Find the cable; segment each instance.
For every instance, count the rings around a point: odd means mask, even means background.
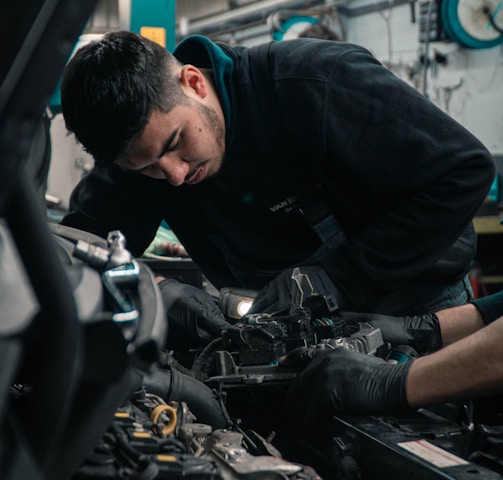
[[[392,42],[392,37],[391,18],[393,10],[393,0],[388,0],[388,10],[385,15],[381,9],[378,13],[384,21],[386,25],[387,38],[388,52],[388,63],[390,67],[392,63],[393,48],[392,47],[393,40]]]
[[[427,12],[427,15],[425,27],[425,48],[423,62],[424,62],[423,75],[423,95],[428,99],[427,86],[427,73],[429,65],[429,56],[430,34],[430,29],[432,9],[433,4],[437,2],[434,0],[430,0]]]
[[[483,6],[482,10],[487,16],[490,23],[493,28],[501,34],[503,35],[503,29],[498,26],[494,20],[494,18],[497,14],[499,10],[501,7],[501,2],[493,14],[488,6],[486,5]]]

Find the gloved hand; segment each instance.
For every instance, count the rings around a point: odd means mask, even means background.
[[[262,289],[258,293],[248,313],[269,313],[273,314],[281,312],[288,311],[292,302],[292,295],[298,294],[298,285],[292,277],[295,267],[282,272]],[[312,293],[307,291],[312,286],[313,293],[323,295],[334,294],[337,290],[333,282],[323,268],[316,265],[310,266],[297,267],[301,275],[305,276],[301,284],[305,288],[304,301],[307,294]]]
[[[408,407],[406,395],[406,379],[413,360],[404,363],[390,364],[380,358],[370,355],[354,352],[342,347],[326,349],[300,347],[281,359],[280,364],[287,366],[300,366],[309,362],[307,366],[292,384],[288,396],[288,405],[292,410],[293,418],[302,419],[308,429],[312,428],[329,415],[339,412],[375,414],[405,411]]]
[[[172,279],[165,279],[158,284],[161,292],[167,315],[168,325],[167,348],[176,351],[186,351],[190,349],[204,346],[214,339],[220,336],[222,331],[230,326],[214,300],[207,292],[191,285],[184,284]]]
[[[408,345],[414,348],[418,353],[422,354],[434,352],[442,347],[442,341],[440,327],[437,316],[433,313],[426,314],[418,316],[398,317],[379,314],[367,313],[341,312],[344,321],[349,325],[355,325],[359,322],[368,323],[375,327],[381,329],[383,340],[390,343],[394,347],[400,345]]]
[[[481,314],[483,320],[486,325],[491,323],[502,316],[503,316],[503,289],[502,291],[483,297],[477,299],[471,300],[470,303],[474,304]]]

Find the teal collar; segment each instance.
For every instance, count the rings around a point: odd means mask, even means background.
[[[233,70],[234,65],[232,60],[218,45],[202,35],[191,35],[180,42],[172,54],[180,61],[185,64],[189,63],[199,68],[212,68],[217,92],[221,103],[226,125],[226,131],[230,132],[231,115],[231,111],[229,91],[228,87]]]

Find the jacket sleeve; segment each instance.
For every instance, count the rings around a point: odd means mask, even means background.
[[[330,274],[350,294],[369,291],[388,292],[396,290],[424,274],[443,256],[467,228],[486,195],[495,175],[494,161],[486,148],[471,133],[409,85],[384,67],[364,49],[348,47],[332,64],[321,108],[321,160],[317,167],[336,200],[335,211],[346,227],[347,243],[331,261]]]
[[[110,231],[118,229],[125,235],[128,249],[136,256],[140,256],[148,246],[153,239],[161,220],[161,215],[158,208],[159,202],[157,195],[160,182],[141,175],[123,172],[116,165],[103,168],[95,168],[80,181],[72,192],[70,199],[69,211],[62,220],[62,224],[90,232],[105,238]]]

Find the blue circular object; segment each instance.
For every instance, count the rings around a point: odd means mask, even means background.
[[[298,35],[302,30],[310,25],[318,23],[319,20],[313,17],[307,16],[293,16],[281,23],[282,31],[274,31],[272,34],[273,39],[278,41],[285,40],[291,38],[297,38]]]
[[[441,6],[441,14],[443,26],[446,33],[450,38],[465,47],[475,49],[490,48],[503,43],[503,34],[494,28],[483,9],[488,7],[492,13],[492,18],[495,23],[503,27],[503,2],[496,0],[443,0]]]

